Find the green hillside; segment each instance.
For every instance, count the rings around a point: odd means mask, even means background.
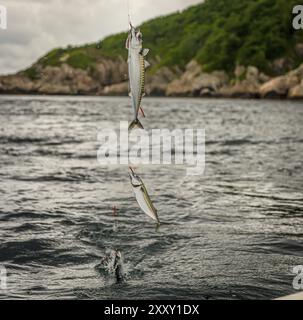
[[[231,72],[237,64],[246,65],[253,65],[270,74],[270,62],[277,58],[286,57],[292,60],[295,66],[300,62],[294,51],[294,47],[297,42],[303,42],[303,32],[292,30],[292,9],[294,5],[298,4],[298,0],[206,0],[204,3],[191,7],[183,12],[157,18],[143,23],[140,27],[144,37],[144,45],[151,49],[149,59],[159,57],[159,63],[153,65],[153,70],[163,66],[172,66],[177,65],[182,68],[193,58],[203,65],[204,71],[209,71],[221,69]],[[100,57],[116,57],[120,55],[126,57],[127,52],[125,46],[126,33],[122,33],[105,38],[100,42],[79,47],[70,47],[63,49],[55,49],[39,60],[39,64],[55,66],[65,62],[76,68],[88,69],[93,68]],[[33,69],[26,70],[30,76],[34,78],[35,74]]]

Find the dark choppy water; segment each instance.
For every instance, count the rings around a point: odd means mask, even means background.
[[[0,290],[0,298],[60,299],[169,298],[219,299],[270,298],[293,292],[291,270],[294,265],[303,264],[303,176],[302,167],[303,145],[303,106],[300,102],[179,99],[147,99],[144,103],[150,126],[159,127],[202,127],[206,129],[207,147],[205,176],[186,177],[182,168],[171,166],[141,168],[139,172],[146,183],[161,217],[167,223],[157,231],[149,218],[139,212],[133,196],[125,167],[101,167],[96,160],[98,126],[130,118],[129,100],[125,98],[8,97],[0,96],[0,264],[6,266],[8,272],[7,291]],[[118,247],[123,253],[129,280],[120,286],[95,267],[106,251]],[[119,207],[118,232],[113,231],[112,205]]]

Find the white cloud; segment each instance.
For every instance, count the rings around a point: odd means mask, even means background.
[[[157,16],[183,9],[193,4],[201,2],[202,0],[107,0],[0,0],[0,4],[6,5],[8,14],[8,29],[4,30],[0,29],[0,74],[15,72],[27,67],[48,51],[55,47],[79,44],[91,42],[99,40],[107,35],[126,30],[128,26],[127,7],[127,2],[129,1],[130,5],[130,11],[132,18],[134,24],[139,24],[143,21]]]

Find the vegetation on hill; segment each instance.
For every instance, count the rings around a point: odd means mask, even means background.
[[[303,31],[293,31],[292,24],[292,8],[299,2],[296,0],[207,0],[200,4],[189,8],[183,12],[157,18],[143,23],[140,27],[144,37],[144,45],[151,49],[150,55],[153,60],[158,62],[153,65],[154,70],[162,66],[172,66],[177,65],[182,68],[194,57],[202,65],[205,71],[220,70],[232,72],[237,64],[244,65],[253,65],[265,72],[271,74],[270,63],[277,58],[285,57],[293,61],[294,67],[300,63],[299,58],[295,55],[294,47],[297,42],[303,42]],[[95,63],[102,57],[113,57],[122,56],[126,59],[125,41],[128,33],[120,33],[106,38],[100,42],[83,46],[54,49],[39,60],[39,64],[54,66],[66,63],[76,68],[87,69],[94,68]],[[34,75],[34,72],[27,70],[28,73]]]

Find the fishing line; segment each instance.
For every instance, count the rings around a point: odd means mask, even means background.
[[[131,26],[131,14],[130,9],[131,5],[130,7],[131,3],[130,5],[130,0],[127,0],[127,5],[128,19],[128,28],[130,24]]]

